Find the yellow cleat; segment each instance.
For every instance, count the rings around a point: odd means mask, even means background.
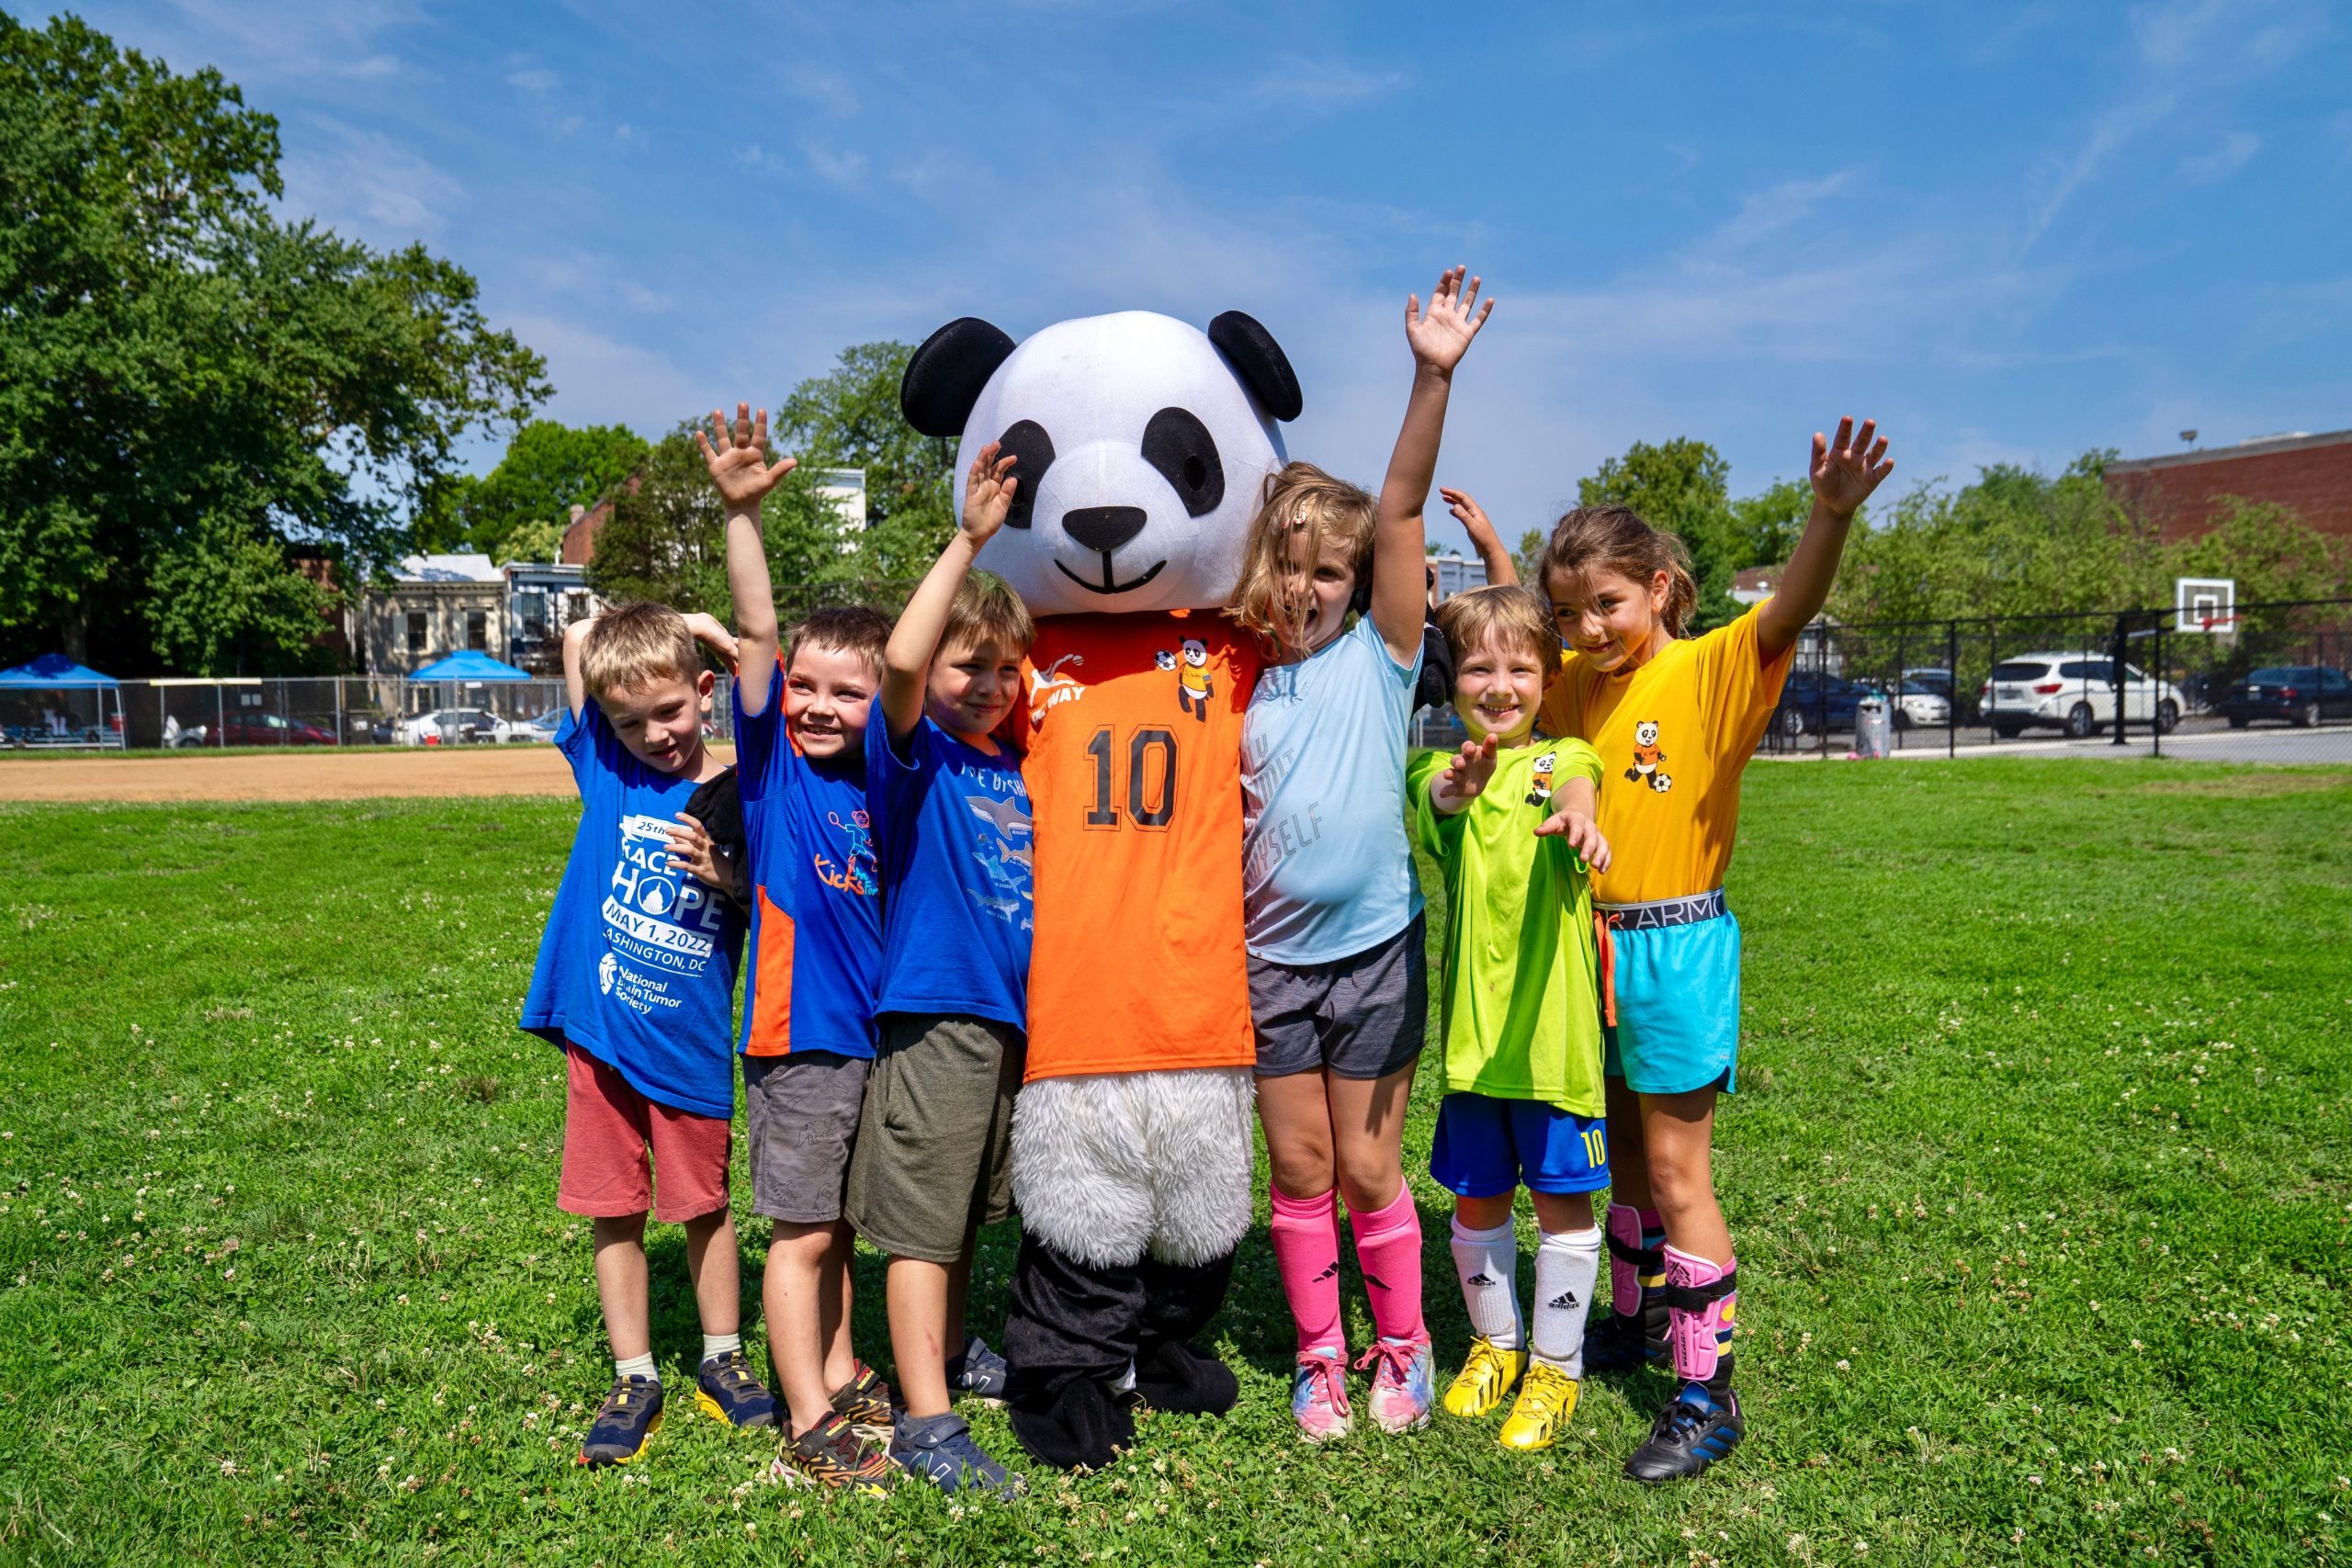
[[[1577,1404],[1580,1383],[1555,1367],[1539,1362],[1530,1367],[1512,1410],[1498,1437],[1501,1446],[1523,1451],[1551,1447],[1566,1427]]]
[[[1483,1417],[1496,1408],[1527,1368],[1528,1355],[1525,1350],[1505,1350],[1495,1346],[1486,1336],[1477,1336],[1473,1341],[1463,1369],[1446,1391],[1442,1404],[1451,1415],[1466,1418]]]

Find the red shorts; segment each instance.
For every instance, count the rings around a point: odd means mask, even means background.
[[[569,1043],[565,1133],[558,1205],[563,1211],[589,1217],[619,1217],[646,1213],[663,1223],[683,1223],[728,1207],[732,1120],[693,1113],[650,1101],[617,1071]],[[662,1173],[658,1199],[654,1195],[653,1170]]]

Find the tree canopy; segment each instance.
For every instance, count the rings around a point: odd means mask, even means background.
[[[571,427],[549,419],[536,419],[520,426],[497,466],[486,477],[457,476],[444,488],[420,533],[422,542],[435,548],[476,550],[494,559],[553,559],[549,537],[559,544],[572,505],[592,506],[639,468],[650,451],[648,443],[628,428],[616,425]]]
[[[346,582],[408,546],[411,519],[447,481],[455,445],[471,427],[523,418],[547,392],[540,357],[483,320],[470,275],[415,245],[387,254],[270,212],[266,200],[280,196],[278,127],[212,68],[180,75],[65,15],[34,30],[0,14],[0,637],[28,652],[45,643],[129,673],[157,667],[194,672],[314,669],[333,588],[301,570],[297,551],[341,562]]]

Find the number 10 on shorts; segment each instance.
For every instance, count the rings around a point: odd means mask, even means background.
[[[1601,1170],[1607,1168],[1607,1161],[1604,1128],[1598,1125],[1583,1129],[1580,1134],[1588,1165],[1591,1169]]]
[[[1127,732],[1122,742],[1107,726],[1095,730],[1084,750],[1093,763],[1093,789],[1083,824],[1090,829],[1116,830],[1127,826],[1151,830],[1164,830],[1173,818],[1176,804],[1177,741],[1171,730],[1158,727],[1138,727]]]

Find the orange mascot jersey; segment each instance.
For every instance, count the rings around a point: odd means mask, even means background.
[[[1027,1078],[1250,1065],[1255,1062],[1242,920],[1242,802],[1238,769],[1244,709],[1262,663],[1254,639],[1212,611],[1057,616],[1041,619],[1028,664],[1024,775],[1035,821],[1034,938],[1028,989]]]

